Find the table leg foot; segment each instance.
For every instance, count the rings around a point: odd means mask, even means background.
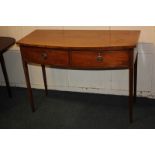
[[[133,80],[133,75],[134,77],[133,72],[133,65],[131,65],[129,69],[129,122],[132,123],[133,121],[133,83],[134,85]]]
[[[30,104],[31,106],[32,112],[35,112],[35,105],[34,105],[32,91],[30,81],[28,69],[28,66],[27,61],[26,63],[23,59],[22,62],[23,60],[23,65],[25,76],[27,88],[29,97]]]
[[[134,66],[134,102],[136,102],[137,96],[137,65],[138,59],[138,55],[137,55]]]
[[[12,95],[10,86],[8,77],[5,64],[4,58],[2,54],[0,56],[0,60],[2,68],[2,70],[4,77],[7,89],[9,97],[12,98]]]

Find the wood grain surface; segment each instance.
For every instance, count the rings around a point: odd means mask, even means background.
[[[122,49],[126,48],[126,49],[130,48],[134,48],[137,44],[140,33],[140,31],[132,30],[35,30],[17,42],[17,44],[21,45],[32,46],[42,47],[57,48],[63,48],[78,49],[82,48],[97,49],[104,49],[109,50],[117,48]]]

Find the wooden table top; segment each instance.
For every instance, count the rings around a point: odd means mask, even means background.
[[[16,43],[14,42],[16,42],[14,38],[6,37],[0,37],[0,53],[1,53],[5,52],[8,48],[14,44]]]
[[[87,48],[96,49],[113,49],[118,48],[116,49],[127,48],[132,48],[136,47],[139,38],[140,32],[141,31],[135,30],[35,30],[17,42],[17,44],[21,45],[32,46],[40,47],[55,48],[63,48],[63,49],[67,48],[74,49],[78,49],[82,48],[83,49]]]

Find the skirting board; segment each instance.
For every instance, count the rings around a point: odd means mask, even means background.
[[[128,96],[128,93],[130,93],[126,90],[118,90],[112,89],[108,90],[108,89],[97,88],[93,88],[79,87],[72,87],[58,86],[54,86],[48,85],[48,90],[52,90],[67,91],[75,92],[88,93],[95,93],[102,94],[113,95],[117,95]],[[137,96],[140,97],[144,97],[148,98],[155,99],[155,93],[153,93],[150,91],[137,91]],[[31,84],[31,87],[35,89],[44,89],[44,86],[40,84]],[[13,87],[17,87],[26,88],[26,85],[24,84],[15,84],[11,83],[12,88]],[[1,86],[5,86],[5,82],[4,84],[2,81]]]

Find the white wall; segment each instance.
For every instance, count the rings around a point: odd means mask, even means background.
[[[128,70],[116,71],[78,71],[58,69],[47,68],[47,72],[48,88],[51,89],[74,91],[90,92],[99,93],[113,94],[124,95],[128,95]],[[155,27],[141,27],[143,26],[135,27],[110,27],[106,26],[100,27],[65,27],[61,26],[49,27],[30,27],[22,26],[14,27],[0,27],[0,36],[9,36],[14,37],[18,40],[35,29],[39,28],[40,29],[130,29],[142,30],[141,31],[140,41],[137,49],[138,49],[139,58],[138,65],[138,95],[140,96],[151,97],[155,98],[155,62],[155,50],[154,46],[155,40]],[[10,82],[12,86],[25,87],[25,82],[19,49],[16,45],[10,49],[4,55],[5,60]],[[29,66],[30,72],[31,83],[33,88],[43,88],[43,84],[41,68],[38,66]],[[5,85],[5,84],[2,72],[0,67],[0,85]]]

